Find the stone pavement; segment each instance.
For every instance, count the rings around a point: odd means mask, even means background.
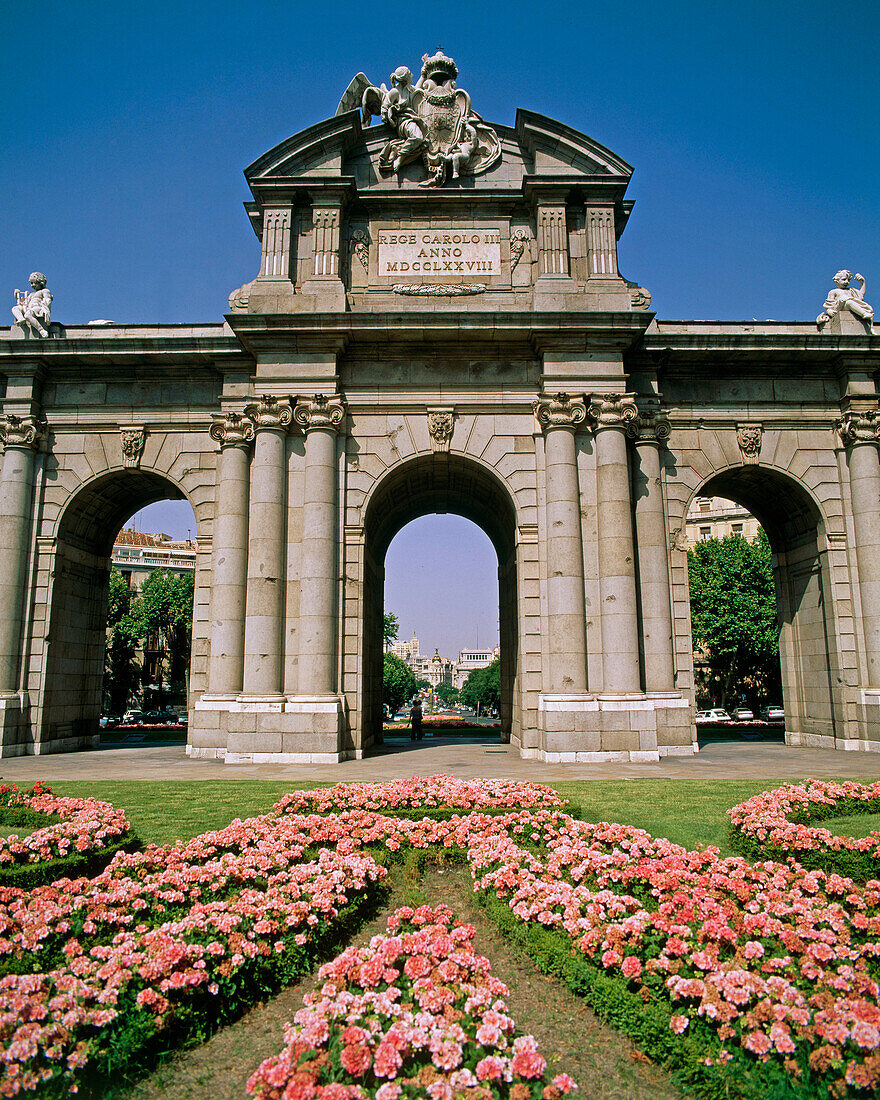
[[[880,778],[880,754],[789,747],[779,742],[717,741],[706,745],[694,757],[666,757],[655,763],[614,762],[579,765],[556,765],[521,759],[515,749],[491,739],[431,738],[418,745],[398,741],[381,747],[374,756],[331,765],[227,765],[219,761],[187,758],[184,745],[139,745],[52,755],[0,759],[0,778],[22,784],[38,780],[156,780],[247,779],[317,781],[387,780],[446,772],[461,778],[507,778],[537,781],[632,779],[763,779],[769,787],[783,781],[808,777],[871,780]]]

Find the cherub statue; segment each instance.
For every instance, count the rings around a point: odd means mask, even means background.
[[[28,279],[33,291],[24,293],[17,289],[13,292],[17,303],[12,309],[12,315],[26,336],[33,334],[46,339],[49,335],[48,328],[50,318],[52,295],[47,288],[47,279],[41,272],[33,272]]]
[[[834,277],[835,288],[830,291],[823,307],[824,311],[817,318],[816,323],[820,330],[837,314],[847,311],[860,320],[867,328],[869,334],[874,335],[873,320],[875,311],[864,299],[866,284],[864,277],[860,274],[844,269],[837,272]],[[853,279],[860,284],[857,288],[850,285]]]
[[[371,88],[366,89],[363,96],[362,115],[364,122],[368,124],[377,107],[383,121],[397,131],[398,140],[389,142],[381,154],[380,166],[395,171],[417,158],[425,143],[424,124],[414,110],[414,99],[420,82],[414,84],[412,72],[405,66],[400,66],[390,74],[391,88],[387,89],[383,82],[379,89]],[[377,104],[378,96],[381,92],[381,99]]]

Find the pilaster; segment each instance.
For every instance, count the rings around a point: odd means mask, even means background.
[[[880,455],[877,450],[880,439],[880,416],[875,401],[846,402],[843,414],[835,425],[846,454],[850,485],[864,648],[864,666],[867,679],[860,689],[859,698],[866,745],[880,750]]]
[[[26,729],[26,699],[22,682],[21,655],[23,651],[22,626],[25,609],[29,555],[29,538],[33,520],[35,455],[46,434],[46,423],[40,416],[8,414],[0,418],[0,440],[5,446],[0,474],[0,755],[19,755],[25,751]]]
[[[303,284],[301,290],[302,294],[314,299],[313,308],[319,311],[340,311],[346,308],[344,285],[340,276],[341,266],[340,254],[342,221],[345,196],[342,190],[335,191],[326,188],[312,207],[312,247],[313,257],[311,274]]]

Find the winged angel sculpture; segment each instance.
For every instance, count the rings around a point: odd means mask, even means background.
[[[390,76],[391,87],[373,85],[362,72],[356,75],[341,99],[337,115],[360,107],[364,124],[368,125],[376,114],[398,135],[384,146],[378,161],[380,170],[392,173],[421,158],[429,175],[419,186],[443,186],[448,179],[487,171],[501,158],[501,144],[496,134],[472,108],[468,92],[456,87],[458,72],[455,62],[440,50],[433,56],[424,55],[420,77],[414,84],[412,72],[405,66],[398,67]]]

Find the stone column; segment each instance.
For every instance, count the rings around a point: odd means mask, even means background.
[[[282,698],[282,647],[285,570],[286,478],[286,436],[293,417],[289,402],[270,396],[246,407],[244,415],[253,420],[256,440],[250,475],[249,527],[245,629],[243,695],[247,699],[271,701]]]
[[[253,419],[233,412],[225,415],[216,414],[209,433],[220,445],[216,492],[216,515],[213,534],[211,613],[211,642],[208,686],[210,696],[235,698],[243,689],[244,632],[247,583],[249,478],[250,448],[255,432]]]
[[[549,681],[547,691],[552,694],[584,694],[587,689],[584,577],[579,490],[574,438],[575,430],[587,418],[584,401],[560,392],[554,396],[545,396],[534,403],[535,415],[544,432],[545,454],[548,577],[547,584],[549,632]]]
[[[868,681],[866,687],[880,688],[880,458],[877,445],[880,440],[880,412],[870,411],[847,411],[836,424],[842,441],[847,450],[855,540],[855,550],[858,569]]]
[[[594,425],[597,477],[598,558],[604,680],[603,691],[607,694],[639,693],[641,689],[640,679],[636,589],[630,482],[626,437],[626,429],[636,418],[638,413],[633,394],[611,394],[591,395],[589,414]]]
[[[306,433],[303,516],[303,546],[300,594],[300,625],[299,696],[325,696],[337,694],[336,645],[338,610],[338,531],[337,496],[338,470],[335,438],[345,422],[345,404],[340,396],[316,395],[313,399],[298,398],[293,417]]]
[[[27,580],[28,549],[32,518],[35,453],[45,433],[45,423],[32,416],[20,417],[11,414],[0,418],[0,439],[5,444],[0,481],[0,698],[9,698],[18,692],[20,685],[21,647],[21,629]]]
[[[634,492],[643,637],[645,688],[647,692],[669,693],[675,691],[673,648],[674,643],[670,591],[666,525],[660,479],[660,447],[670,434],[668,418],[657,407],[643,410],[632,426],[635,446]]]

